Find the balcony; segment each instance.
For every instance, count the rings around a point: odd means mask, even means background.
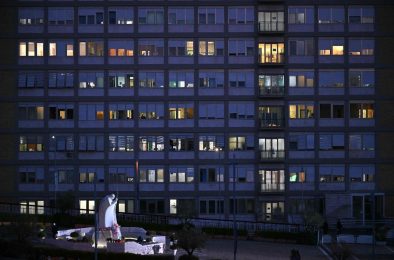
[[[276,21],[268,21],[264,22],[258,22],[259,30],[259,32],[263,32],[268,33],[270,32],[275,33],[279,33],[284,32],[284,22]]]
[[[263,160],[283,160],[285,157],[285,151],[283,150],[268,150],[264,151],[260,151],[260,158]]]
[[[259,89],[259,95],[262,96],[267,97],[265,96],[278,97],[282,97],[284,94],[284,86],[260,86]]]
[[[284,122],[285,122],[284,118],[277,118],[273,116],[272,115],[272,118],[270,114],[266,114],[261,118],[260,119],[260,128],[267,128],[274,129],[283,128],[284,126]]]
[[[259,55],[259,64],[262,65],[283,65],[285,61],[285,57],[284,53],[278,53],[280,54],[268,55]]]
[[[273,43],[269,42],[265,42],[263,43],[259,43],[258,47],[259,53],[259,63],[262,65],[282,65],[285,61],[285,56],[284,51],[285,47],[283,42],[275,42]]]
[[[285,190],[285,183],[261,183],[261,189],[260,191],[265,193],[266,192],[284,192]]]

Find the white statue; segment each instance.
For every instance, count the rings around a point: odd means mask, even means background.
[[[117,222],[116,213],[116,207],[118,199],[117,198],[116,199],[114,194],[111,194],[106,196],[101,200],[99,208],[99,223],[98,225],[99,229],[106,228],[108,228],[112,230],[113,239],[117,239],[115,240],[121,239],[121,236],[120,227]]]

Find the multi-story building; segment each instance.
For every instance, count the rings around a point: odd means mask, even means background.
[[[328,218],[370,219],[374,213],[377,217],[393,217],[394,189],[393,117],[394,51],[394,5],[382,0],[315,0],[259,0],[210,1],[172,0],[101,0],[22,0],[0,2],[0,101],[0,199],[20,203],[21,211],[29,213],[42,213],[40,206],[56,206],[56,200],[71,189],[76,198],[75,205],[84,214],[95,205],[93,190],[97,190],[99,197],[112,192],[119,195],[118,212],[159,214],[193,213],[201,217],[230,218],[234,212],[233,199],[235,195],[237,219],[300,222],[304,213],[317,212]]]

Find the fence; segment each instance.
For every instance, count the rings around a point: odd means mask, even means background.
[[[238,230],[251,231],[255,232],[264,231],[289,232],[300,232],[310,230],[303,225],[297,224],[266,222],[258,222],[241,220],[237,220],[236,222]],[[174,225],[182,224],[185,220],[184,218],[174,215],[141,214],[133,213],[117,213],[117,217],[119,221],[128,221],[140,224]],[[0,203],[0,214],[4,216],[6,215],[11,216],[15,215],[28,214],[46,216],[51,216],[57,213],[61,212],[52,207],[48,207],[36,206],[36,210],[28,207],[26,212],[21,211],[21,204],[5,203]],[[188,222],[193,223],[196,227],[203,228],[233,229],[234,224],[233,220],[202,218],[187,218]],[[67,214],[71,216],[84,216],[92,219],[94,211],[90,210],[88,214],[80,214],[80,209],[72,209],[67,211]],[[35,213],[40,212],[40,215]]]

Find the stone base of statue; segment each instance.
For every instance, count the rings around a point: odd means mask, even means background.
[[[106,248],[107,244],[107,240],[108,241],[113,239],[112,230],[108,228],[100,228],[99,227],[97,237],[98,235],[97,243],[97,247],[100,248]],[[92,239],[92,245],[94,248],[95,244],[95,233],[93,230]]]

